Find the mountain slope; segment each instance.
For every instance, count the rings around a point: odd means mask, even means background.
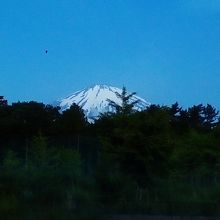
[[[58,100],[58,106],[62,107],[61,108],[61,112],[67,109],[74,103],[80,106],[84,111],[86,116],[91,123],[94,119],[96,119],[101,114],[99,113],[110,112],[114,112],[115,109],[112,108],[107,100],[108,99],[109,99],[120,105],[121,105],[121,99],[116,96],[115,92],[122,93],[122,89],[115,87],[104,85],[96,85],[86,89],[78,91],[67,97],[63,99]],[[150,103],[147,102],[143,99],[137,96],[133,96],[131,100],[132,101],[134,101],[139,100],[139,102],[133,108],[139,111],[140,111],[146,108]]]

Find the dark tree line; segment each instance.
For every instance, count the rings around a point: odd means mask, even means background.
[[[45,104],[32,101],[30,102],[24,102],[12,103],[12,105],[7,105],[7,101],[2,98],[0,101],[0,136],[17,136],[32,137],[38,134],[39,132],[46,136],[62,134],[71,134],[80,133],[86,128],[87,122],[84,114],[81,108],[75,104],[71,106],[71,108],[65,111],[61,114],[59,111],[59,107],[54,107],[50,105],[45,105]]]
[[[219,113],[212,105],[195,105],[184,110],[177,102],[170,106],[151,105],[141,112],[137,112],[133,108],[136,103],[130,100],[135,93],[129,94],[124,87],[122,94],[116,94],[122,101],[122,105],[118,105],[109,99],[110,105],[115,108],[116,112],[103,114],[93,124],[89,124],[81,108],[75,104],[69,109],[61,113],[59,108],[35,102],[20,102],[9,105],[2,95],[0,99],[0,143],[2,155],[0,161],[1,166],[2,193],[0,197],[0,211],[6,212],[11,208],[1,201],[1,197],[5,201],[14,201],[15,212],[19,208],[17,204],[32,205],[42,208],[42,203],[44,207],[56,206],[65,213],[67,212],[76,213],[80,210],[89,209],[97,212],[122,213],[179,214],[187,213],[197,215],[219,215],[220,205],[220,126]],[[75,142],[67,141],[74,137]]]

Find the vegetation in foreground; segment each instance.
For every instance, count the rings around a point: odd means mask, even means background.
[[[109,103],[116,108],[116,113],[106,113],[92,125],[87,122],[82,110],[79,106],[75,105],[61,114],[58,108],[35,102],[20,102],[9,105],[4,98],[0,96],[0,216],[5,219],[49,219],[70,219],[78,216],[83,219],[87,213],[91,217],[97,214],[130,213],[178,215],[199,215],[216,216],[220,215],[220,124],[218,112],[212,105],[195,105],[187,109],[183,109],[176,103],[170,107],[166,106],[151,105],[142,112],[135,112],[129,96],[124,88],[124,93],[119,94],[123,104],[119,106],[112,102]]]

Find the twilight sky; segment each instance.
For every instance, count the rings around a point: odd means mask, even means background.
[[[10,102],[35,100],[47,103],[94,84],[105,84],[119,87],[126,86],[128,90],[137,92],[138,95],[153,103],[164,104],[170,104],[178,101],[182,106],[187,107],[193,104],[209,103],[220,109],[220,0],[106,0],[8,0],[1,2],[0,13],[0,94],[5,96]],[[48,50],[47,55],[44,50]]]

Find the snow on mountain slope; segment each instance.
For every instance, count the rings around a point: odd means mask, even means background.
[[[99,113],[110,112],[108,111],[112,112],[116,111],[110,106],[108,101],[106,100],[109,99],[120,105],[121,105],[121,99],[116,96],[115,92],[122,93],[122,89],[115,87],[104,85],[96,85],[83,90],[78,91],[67,97],[63,99],[58,100],[57,103],[61,108],[61,112],[67,109],[74,103],[78,105],[84,110],[85,114],[88,119],[88,121],[92,122],[95,119],[101,114]],[[139,111],[140,111],[146,108],[150,103],[147,102],[143,99],[137,96],[133,96],[131,100],[132,101],[134,101],[139,100],[139,102],[133,108]]]

